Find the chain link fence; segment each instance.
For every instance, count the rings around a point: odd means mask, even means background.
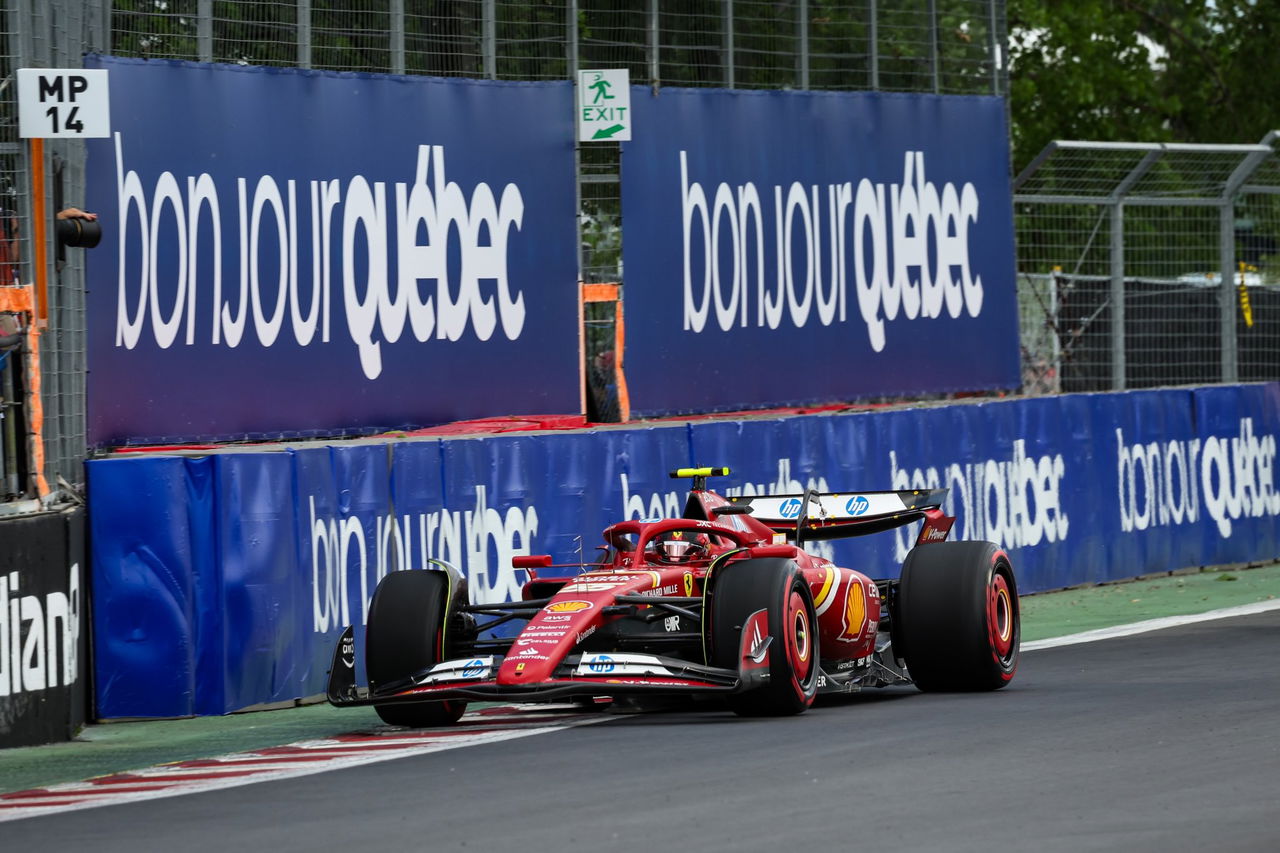
[[[1053,142],[1015,181],[1019,297],[1025,393],[1088,391],[1275,379],[1280,372],[1280,174],[1271,134],[1258,145],[1195,145]]]
[[[639,0],[625,4],[608,0],[403,0],[5,0],[0,49],[0,202],[10,250],[2,268],[25,283],[34,276],[27,239],[30,210],[29,152],[17,136],[13,70],[20,67],[78,67],[85,51],[136,57],[368,72],[517,80],[568,80],[581,67],[628,68],[633,82],[650,85],[1002,94],[1007,90],[1005,1],[1001,0]],[[85,340],[83,252],[73,250],[55,257],[51,246],[49,269],[49,327],[41,338],[45,409],[46,477],[81,484],[85,444]],[[618,143],[581,145],[578,153],[580,276],[584,282],[624,282]],[[83,152],[79,144],[52,140],[45,146],[50,210],[80,203],[84,191]],[[619,305],[605,301],[587,306],[584,369],[609,361]],[[617,388],[591,388],[586,396],[596,418],[618,418]]]

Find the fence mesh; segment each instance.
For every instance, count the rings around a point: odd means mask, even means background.
[[[1057,142],[1017,180],[1015,193],[1025,392],[1092,391],[1277,378],[1280,374],[1280,327],[1274,315],[1280,304],[1280,164],[1269,146],[1176,146]]]

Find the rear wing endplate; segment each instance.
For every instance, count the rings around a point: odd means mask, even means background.
[[[750,506],[752,517],[776,532],[784,533],[797,542],[834,539],[875,533],[902,526],[930,515],[940,515],[940,507],[947,495],[947,489],[826,493],[809,490],[801,494],[738,497],[729,499],[732,504]]]

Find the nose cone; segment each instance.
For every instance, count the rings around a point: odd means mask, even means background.
[[[514,642],[499,670],[497,680],[499,684],[527,684],[549,679],[558,663],[577,645],[579,635],[583,635],[596,624],[602,608],[612,603],[613,595],[597,593],[593,595],[568,598],[559,596],[531,620]]]
[[[655,588],[661,579],[658,572],[644,572],[621,574],[597,572],[579,575],[564,586],[544,609],[532,618],[513,643],[498,671],[497,683],[501,685],[532,684],[550,679],[559,663],[589,634],[603,623],[603,609],[613,604],[617,595],[644,592]]]

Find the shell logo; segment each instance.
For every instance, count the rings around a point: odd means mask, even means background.
[[[548,612],[559,613],[569,613],[578,612],[589,609],[593,606],[591,602],[574,600],[551,603],[546,609]]]
[[[852,579],[847,588],[844,618],[844,631],[842,636],[850,640],[856,639],[862,632],[867,618],[863,587],[860,581]]]

